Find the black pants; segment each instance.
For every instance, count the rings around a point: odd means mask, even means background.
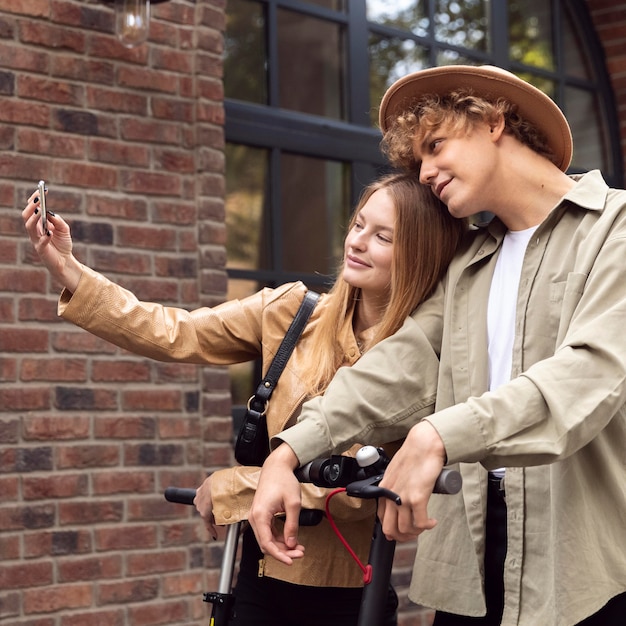
[[[240,569],[234,593],[235,598],[234,615],[229,626],[357,626],[362,592],[362,588],[318,587],[297,585],[266,577],[258,577],[258,560],[263,556],[249,527],[243,535]],[[381,626],[397,626],[397,614],[398,600],[394,590],[390,587],[387,601],[386,620]]]
[[[498,483],[490,479],[489,483],[486,528],[487,541],[485,559],[485,589],[487,608],[487,614],[483,617],[473,617],[461,616],[437,611],[433,626],[500,626],[503,612],[504,592],[503,577],[507,538],[506,531],[506,505],[503,492],[499,489]],[[604,607],[600,611],[581,622],[578,626],[621,626],[625,625],[626,605],[626,593],[615,597]]]

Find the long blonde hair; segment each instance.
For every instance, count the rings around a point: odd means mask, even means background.
[[[396,212],[394,230],[389,299],[368,348],[396,332],[410,313],[422,302],[430,296],[446,270],[467,227],[466,221],[452,217],[445,206],[418,179],[414,173],[399,173],[385,176],[375,181],[364,189],[348,226],[348,233],[353,226],[359,211],[376,191],[384,188],[391,197]],[[330,299],[313,332],[309,368],[302,374],[309,390],[308,397],[323,393],[339,367],[344,364],[344,356],[340,345],[337,340],[337,330],[358,302],[360,291],[343,280],[340,274],[329,292]]]

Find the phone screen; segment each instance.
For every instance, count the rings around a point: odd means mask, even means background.
[[[39,198],[40,202],[41,218],[42,229],[44,234],[46,234],[48,229],[47,226],[47,214],[46,205],[45,186],[45,182],[41,179],[38,184]]]

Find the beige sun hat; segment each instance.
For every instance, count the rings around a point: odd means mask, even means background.
[[[425,94],[445,94],[458,87],[471,88],[476,95],[492,100],[502,97],[517,105],[519,114],[537,128],[545,137],[555,158],[554,162],[562,171],[566,171],[572,159],[573,144],[570,127],[563,113],[553,100],[540,90],[510,72],[494,66],[478,66],[452,65],[425,69],[408,75],[398,80],[388,88],[382,99],[379,112],[379,124],[383,134],[388,130],[391,121],[414,101]]]

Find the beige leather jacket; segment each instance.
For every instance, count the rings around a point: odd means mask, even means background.
[[[266,371],[307,290],[302,283],[287,284],[275,289],[265,289],[246,299],[227,302],[219,306],[192,311],[139,301],[134,295],[86,266],[75,293],[62,292],[59,304],[59,315],[96,335],[132,352],[152,359],[200,364],[224,365],[261,358]],[[306,548],[306,556],[288,567],[268,557],[259,563],[259,574],[298,584],[321,586],[357,587],[362,585],[362,572],[335,535],[326,518],[318,526],[300,529],[299,540]],[[329,296],[322,295],[275,389],[267,413],[269,436],[274,436],[296,420],[306,391],[298,374],[306,360],[312,330],[327,306]],[[246,519],[257,484],[259,469],[239,466],[214,472],[212,480],[212,495],[217,525],[230,524]],[[367,559],[374,521],[374,503],[340,495],[331,500],[331,512],[341,531],[364,563]],[[350,316],[338,330],[338,340],[343,347],[346,365],[352,365],[360,356]],[[327,491],[310,485],[303,485],[303,507],[323,510]],[[359,337],[359,341],[367,341],[370,337]]]

